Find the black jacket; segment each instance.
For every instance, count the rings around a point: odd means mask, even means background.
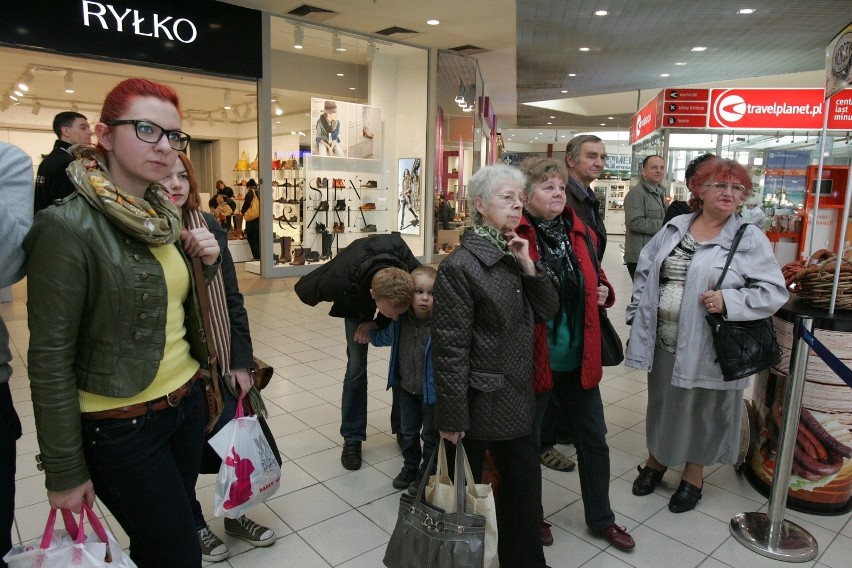
[[[605,251],[607,240],[607,232],[602,218],[600,214],[599,203],[597,199],[593,199],[589,194],[590,189],[582,187],[580,183],[572,176],[569,175],[566,191],[566,195],[567,205],[571,207],[584,224],[594,230],[597,238],[598,250],[598,259],[602,260]]]
[[[242,295],[239,289],[233,260],[229,250],[227,234],[211,213],[201,212],[210,231],[214,234],[219,245],[222,259],[221,268],[230,323],[231,341],[230,361],[232,369],[244,368],[249,369],[254,367],[252,343],[250,335],[249,322]]]
[[[334,317],[355,318],[363,322],[372,320],[376,311],[376,305],[369,292],[373,275],[382,268],[395,267],[410,272],[420,264],[402,238],[397,234],[371,236],[355,240],[330,261],[312,272],[300,278],[294,288],[300,300],[307,305],[314,306],[323,301],[334,302],[329,314]]]
[[[77,190],[69,178],[65,170],[74,159],[67,150],[72,144],[57,139],[51,153],[42,160],[38,167],[35,184],[34,199],[34,214],[41,210],[53,205],[55,200],[64,198]]]

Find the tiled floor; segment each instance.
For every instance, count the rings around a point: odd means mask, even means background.
[[[328,317],[328,304],[311,308],[300,303],[293,292],[294,279],[266,280],[238,269],[250,317],[256,354],[275,367],[276,377],[264,392],[272,426],[284,458],[281,489],[275,497],[252,512],[251,517],[274,528],[279,539],[272,547],[259,549],[227,537],[233,556],[219,566],[262,568],[266,566],[380,568],[385,547],[395,522],[399,495],[390,484],[402,465],[400,453],[389,428],[389,397],[385,389],[388,349],[370,348],[368,438],[363,447],[364,466],[356,473],[340,466],[339,407],[345,360],[342,321]],[[695,510],[678,516],[667,511],[668,498],[678,483],[678,472],[670,472],[655,493],[642,499],[631,494],[631,483],[645,455],[646,380],[644,374],[620,367],[605,369],[602,386],[611,452],[611,502],[619,523],[625,525],[638,543],[634,552],[617,551],[585,529],[577,472],[543,471],[543,498],[546,517],[553,525],[555,544],[545,550],[549,565],[555,568],[591,568],[644,567],[761,568],[783,564],[746,550],[729,535],[728,522],[733,515],[745,511],[766,510],[767,501],[729,467],[709,468],[703,498]],[[14,286],[14,302],[0,305],[0,311],[11,332],[14,372],[11,384],[15,404],[23,422],[24,435],[18,444],[18,477],[15,540],[31,541],[42,532],[47,512],[43,480],[34,463],[37,446],[25,362],[28,337],[24,285]],[[825,568],[848,568],[852,563],[852,513],[841,516],[817,516],[788,512],[788,518],[806,528],[819,542],[819,559],[804,565]],[[618,260],[618,240],[613,238],[604,265],[619,297],[610,314],[623,337],[627,336],[622,313],[629,296],[629,276]],[[200,497],[208,514],[212,509],[212,475],[199,478]],[[106,519],[125,547],[128,539],[109,515]],[[225,538],[221,519],[211,519],[215,532]],[[572,446],[560,449],[573,454]]]

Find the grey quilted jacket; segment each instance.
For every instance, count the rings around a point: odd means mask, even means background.
[[[461,246],[440,264],[435,286],[432,334],[432,354],[437,396],[434,420],[439,431],[463,431],[473,439],[506,440],[520,437],[531,433],[535,408],[532,376],[534,323],[550,320],[558,309],[558,296],[549,278],[543,275],[533,277],[522,274],[513,257],[503,255],[494,245],[468,230],[462,237]]]

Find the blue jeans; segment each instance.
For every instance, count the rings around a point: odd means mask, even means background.
[[[86,461],[97,497],[108,507],[130,538],[130,556],[140,568],[157,568],[161,567],[192,568],[201,566],[201,553],[191,506],[204,442],[205,402],[200,384],[196,383],[191,391],[178,406],[128,419],[82,420],[83,446]]]
[[[367,411],[367,363],[368,345],[359,343],[354,340],[355,331],[362,322],[355,318],[345,318],[345,330],[347,349],[347,365],[344,378],[341,405],[341,420],[340,433],[345,441],[366,441]],[[394,387],[391,420],[392,433],[400,432],[400,421],[398,399],[398,387]]]
[[[0,567],[5,568],[7,564],[1,559],[12,547],[11,533],[13,525],[15,489],[16,457],[16,441],[21,435],[21,424],[14,408],[8,383],[0,383]]]
[[[438,434],[433,425],[435,404],[423,404],[422,398],[399,388],[399,405],[401,422],[402,444],[402,452],[405,467],[416,468],[423,475],[438,441]],[[421,451],[421,438],[423,443]]]
[[[599,388],[584,389],[581,384],[580,368],[567,372],[553,372],[553,393],[567,418],[571,427],[574,445],[577,451],[577,462],[586,524],[593,530],[599,531],[607,528],[615,522],[609,499],[610,471],[609,449],[606,440],[607,429],[605,423],[603,406]]]

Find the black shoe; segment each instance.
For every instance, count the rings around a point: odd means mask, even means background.
[[[418,478],[418,469],[414,467],[404,467],[393,481],[393,487],[396,489],[405,489],[410,486],[413,481]]]
[[[351,470],[356,470],[360,469],[362,463],[361,448],[361,441],[352,441],[345,441],[344,444],[341,457],[341,462],[344,468]]]
[[[407,492],[409,496],[415,497],[419,488],[420,483],[423,477],[418,473],[417,477],[408,485]]]
[[[676,513],[682,513],[693,509],[701,498],[702,487],[701,489],[684,480],[682,480],[677,490],[672,496],[668,507],[671,512]]]
[[[653,492],[664,476],[666,469],[660,471],[646,465],[645,467],[637,466],[639,473],[638,477],[633,481],[632,494],[639,496],[646,496]]]

